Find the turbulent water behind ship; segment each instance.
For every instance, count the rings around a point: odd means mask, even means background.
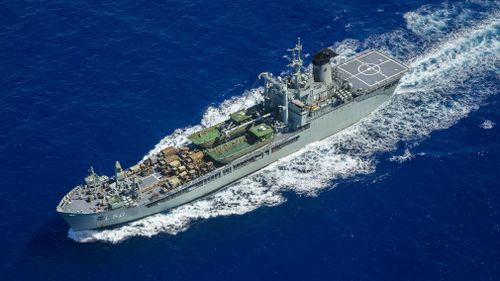
[[[372,173],[376,169],[377,157],[380,153],[394,151],[399,144],[406,147],[404,155],[392,155],[387,161],[405,161],[414,157],[411,152],[412,148],[434,131],[447,128],[479,107],[487,97],[497,93],[498,89],[494,82],[489,82],[483,78],[486,74],[498,76],[500,46],[498,38],[500,31],[500,5],[492,1],[470,1],[465,3],[437,7],[425,6],[415,11],[405,13],[406,27],[369,38],[362,42],[348,39],[331,47],[341,55],[339,61],[349,58],[357,51],[369,48],[377,48],[408,62],[412,70],[402,80],[393,97],[378,110],[357,124],[323,141],[311,144],[295,154],[287,157],[229,187],[201,200],[176,208],[164,214],[159,214],[110,230],[69,232],[69,237],[79,242],[105,241],[115,243],[133,236],[153,236],[159,233],[177,234],[188,229],[192,222],[219,216],[243,214],[264,206],[275,206],[285,202],[284,192],[289,191],[308,196],[317,196],[322,190],[335,186],[336,179],[355,180],[354,176]],[[201,127],[217,123],[227,118],[229,113],[241,108],[249,107],[262,99],[261,89],[257,87],[207,110],[200,125],[177,130],[162,140],[146,157],[169,145],[180,145],[186,142],[186,136]]]

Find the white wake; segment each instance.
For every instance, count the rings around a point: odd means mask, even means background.
[[[174,209],[165,214],[158,214],[112,230],[69,232],[69,237],[79,242],[105,241],[115,243],[134,236],[153,236],[159,233],[176,234],[186,230],[195,221],[220,216],[243,214],[263,206],[273,206],[286,202],[283,191],[292,191],[302,195],[314,196],[334,183],[336,179],[348,179],[356,175],[371,173],[376,169],[376,154],[394,150],[399,143],[418,141],[428,136],[432,131],[447,128],[477,108],[483,100],[497,91],[496,84],[479,83],[484,75],[488,73],[498,76],[498,70],[495,65],[499,63],[500,44],[498,38],[500,31],[498,12],[483,13],[473,22],[470,18],[474,11],[459,11],[460,17],[445,11],[451,7],[432,8],[427,6],[405,14],[407,28],[370,38],[363,42],[348,39],[332,47],[344,58],[351,56],[359,48],[377,47],[397,56],[409,60],[412,71],[403,78],[395,94],[387,104],[357,124],[336,135],[308,146],[297,153],[281,160],[247,178],[206,198]],[[224,102],[218,107],[212,107],[207,110],[200,125],[178,130],[165,138],[145,157],[169,145],[180,145],[186,141],[186,136],[201,126],[211,125],[227,118],[229,113],[240,108],[248,107],[261,100],[261,89],[252,89],[240,96]],[[402,162],[409,160],[412,156],[406,154],[392,159]]]

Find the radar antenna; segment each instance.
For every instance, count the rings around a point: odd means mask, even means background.
[[[294,48],[290,49],[287,50],[291,52],[292,52],[293,58],[291,62],[288,66],[292,67],[293,71],[294,81],[297,88],[298,89],[301,82],[301,72],[303,67],[302,52],[302,47],[300,37],[298,37],[297,42]]]

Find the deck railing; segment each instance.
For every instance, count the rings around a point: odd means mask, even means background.
[[[207,182],[219,177],[223,175],[223,173],[230,169],[229,171],[233,172],[235,168],[240,164],[245,162],[265,152],[265,151],[281,145],[282,144],[288,141],[296,135],[294,134],[289,137],[272,142],[246,155],[239,158],[231,163],[218,168],[212,171],[189,182],[184,184],[177,188],[168,192],[163,196],[157,200],[150,203],[145,206],[149,207],[155,205],[163,201],[165,201],[175,196],[188,192],[202,184],[207,180]]]

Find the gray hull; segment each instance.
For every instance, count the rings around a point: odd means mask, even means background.
[[[389,88],[381,88],[369,94],[357,98],[353,101],[327,112],[319,112],[311,118],[308,128],[289,134],[284,134],[272,143],[260,149],[250,159],[246,156],[226,166],[216,175],[194,184],[188,183],[186,187],[181,187],[179,191],[155,202],[145,205],[140,205],[135,207],[123,208],[111,211],[89,214],[80,214],[60,213],[73,230],[84,230],[108,227],[128,222],[165,211],[200,198],[242,178],[276,161],[301,149],[306,145],[325,138],[339,132],[356,123],[361,119],[367,116],[388,99],[395,89],[396,85],[393,85]]]

